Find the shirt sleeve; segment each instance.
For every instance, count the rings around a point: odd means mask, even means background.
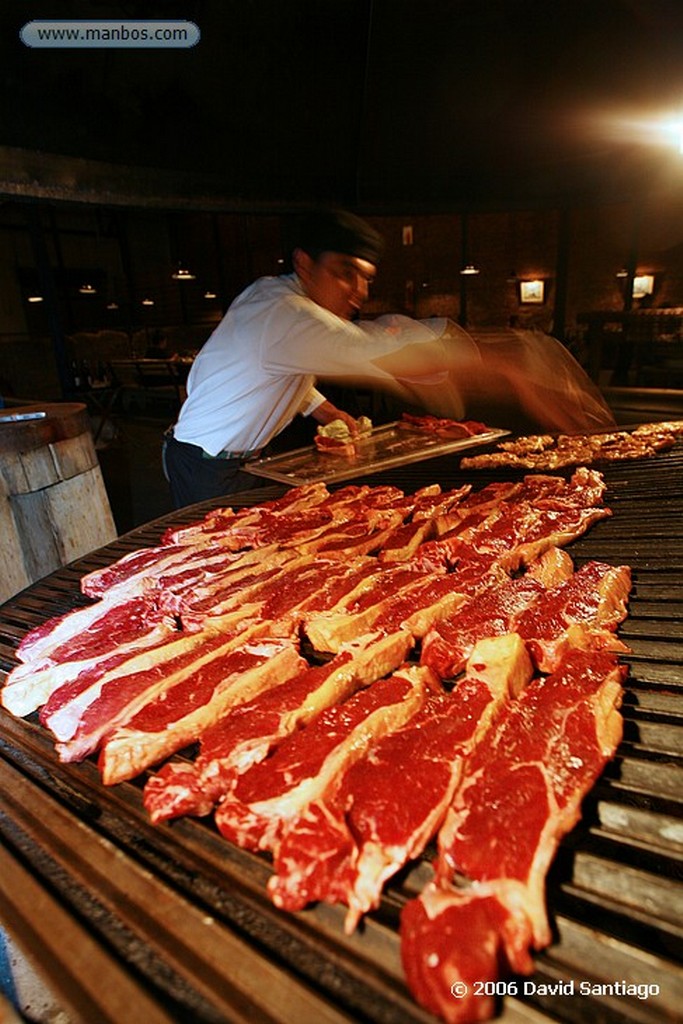
[[[325,397],[316,387],[312,387],[305,396],[299,408],[299,413],[304,416],[309,416],[322,404],[326,401]]]
[[[279,309],[266,329],[265,336],[268,340],[262,352],[263,368],[278,373],[303,373],[329,378],[345,377],[390,380],[398,376],[392,370],[393,357],[397,357],[397,367],[403,365],[399,354],[419,345],[418,373],[431,374],[446,367],[439,331],[423,322],[402,318],[392,318],[390,323],[368,321],[361,324],[348,322],[327,311],[304,296],[292,296],[284,309]]]

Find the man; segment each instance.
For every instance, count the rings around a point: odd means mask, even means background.
[[[510,428],[520,414],[538,430],[578,432],[612,424],[614,419],[598,391],[559,342],[538,332],[503,329],[470,333],[447,318],[418,321],[395,315],[354,323],[367,297],[383,247],[381,237],[368,223],[345,211],[321,211],[306,218],[293,254],[294,274],[259,279],[238,296],[195,360],[187,381],[187,396],[176,424],[164,442],[164,465],[176,508],[254,486],[254,478],[241,470],[246,461],[256,456],[299,412],[323,424],[342,418],[354,433],[356,421],[329,401],[315,386],[317,378],[388,390],[405,405],[419,406],[437,415],[461,418],[466,409],[468,416]]]
[[[443,347],[428,351],[436,332],[416,325],[417,333],[406,341],[399,329],[368,331],[353,323],[368,295],[383,248],[381,236],[365,221],[345,211],[321,211],[306,218],[293,254],[294,274],[257,280],[235,300],[194,361],[187,383],[187,398],[164,446],[164,466],[176,508],[253,486],[254,478],[241,471],[244,462],[256,456],[298,413],[309,415],[321,425],[342,418],[354,433],[358,425],[350,415],[334,406],[314,385],[317,377],[388,386],[398,375],[410,380],[436,373],[445,366]],[[391,366],[398,355],[398,374]]]

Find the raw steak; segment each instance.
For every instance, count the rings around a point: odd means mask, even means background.
[[[371,585],[350,604],[341,611],[324,612],[307,618],[305,626],[308,638],[316,650],[338,652],[345,643],[353,640],[371,631],[375,622],[389,606],[397,592],[406,595],[414,588],[424,585],[426,577],[424,572],[411,566],[391,566],[371,580]]]
[[[299,549],[307,552],[316,551],[329,558],[339,558],[343,559],[378,552],[402,520],[399,513],[393,513],[389,520],[389,524],[381,528],[373,528],[365,519],[357,520],[339,525],[313,541],[302,544]]]
[[[181,601],[174,603],[184,628],[192,630],[209,628],[223,630],[241,619],[256,615],[263,620],[270,620],[277,616],[283,618],[292,614],[297,607],[317,592],[324,580],[339,579],[348,574],[349,568],[335,559],[327,560],[309,555],[298,555],[273,568],[269,563],[261,570],[246,577],[220,579],[209,586],[184,595]]]
[[[622,720],[618,711],[626,668],[618,665],[611,651],[571,651],[552,675],[535,679],[507,710],[490,743],[478,748],[455,795],[439,837],[439,852],[435,878],[423,894],[404,908],[401,927],[403,963],[408,983],[418,1002],[447,1021],[486,1020],[494,1006],[474,995],[474,981],[495,981],[501,970],[531,972],[530,947],[541,948],[551,941],[545,905],[545,878],[560,840],[579,819],[581,802],[616,749],[622,735]],[[455,1000],[450,991],[455,981],[468,985],[468,996]],[[467,888],[456,888],[455,872],[477,884]]]
[[[392,531],[386,539],[378,555],[379,561],[385,563],[406,561],[414,555],[421,544],[431,537],[433,533],[433,525],[430,519],[422,519],[404,523]]]
[[[109,714],[110,721],[124,723],[108,731],[100,752],[99,764],[104,784],[111,785],[130,778],[192,742],[233,708],[253,698],[259,693],[302,672],[307,664],[290,642],[267,640],[248,643],[210,660],[205,659],[187,671],[180,673],[151,698],[134,715]]]
[[[212,543],[198,549],[174,545],[165,545],[133,551],[109,566],[94,571],[81,578],[81,592],[95,598],[102,597],[106,598],[115,590],[127,597],[148,593],[153,589],[163,590],[197,584],[211,578],[216,573],[220,575],[256,560],[253,552],[232,551],[219,543]]]
[[[472,523],[464,529],[458,528],[456,535],[446,534],[442,539],[442,543],[450,541],[452,554],[457,554],[463,544],[480,552],[494,554],[507,571],[513,572],[526,565],[552,546],[565,546],[588,530],[594,523],[611,515],[610,510],[604,507],[574,507],[568,504],[561,508],[545,508],[540,505],[523,502],[508,505],[502,502],[479,522]]]
[[[514,627],[524,639],[540,671],[549,672],[556,668],[566,650],[572,647],[606,647],[612,650],[625,652],[629,648],[614,636],[618,624],[626,618],[628,597],[631,586],[631,575],[629,567],[613,567],[607,564],[593,561],[587,563],[571,576],[550,590],[542,597],[515,617]]]
[[[466,676],[449,695],[434,682],[426,703],[404,727],[379,741],[339,779],[336,788],[305,808],[303,814],[285,825],[275,861],[275,872],[268,885],[274,903],[285,910],[298,910],[313,901],[341,902],[349,907],[345,930],[352,932],[363,914],[378,905],[384,883],[411,859],[417,857],[441,825],[469,751],[483,741],[504,701],[517,695],[533,675],[533,669],[522,640],[515,634],[481,642],[473,653]]]
[[[175,638],[139,654],[124,665],[118,665],[104,673],[92,671],[86,680],[79,678],[75,684],[65,686],[56,691],[41,712],[41,721],[58,740],[57,749],[63,761],[80,760],[97,749],[102,739],[142,709],[146,704],[188,680],[211,680],[215,686],[221,681],[224,663],[238,647],[247,642],[244,634],[225,635],[213,633],[176,634]]]
[[[533,570],[518,578],[508,579],[500,585],[494,577],[488,588],[479,592],[453,614],[436,623],[427,633],[422,644],[420,663],[430,666],[441,678],[450,678],[461,672],[475,645],[485,637],[499,636],[517,629],[516,623],[521,612],[546,595],[547,587],[565,578],[574,569],[568,555],[563,559],[556,556],[555,549],[551,549],[536,562]]]
[[[15,667],[9,675],[1,695],[2,705],[15,715],[28,715],[46,703],[54,691],[81,674],[100,669],[104,663],[112,664],[158,644],[175,633],[175,622],[141,596],[122,603],[117,600],[107,601],[81,609],[51,622],[47,631],[43,630],[23,651],[30,659]]]
[[[450,514],[436,521],[435,528],[443,548],[450,560],[457,556],[461,546],[495,554],[508,571],[512,572],[536,558],[550,546],[563,546],[582,534],[594,523],[611,515],[610,510],[601,506],[605,485],[600,473],[583,469],[577,471],[569,482],[552,476],[526,477],[521,484],[493,485],[467,498]]]
[[[457,505],[470,495],[472,487],[468,484],[444,493],[438,485],[426,486],[413,495],[414,504],[412,514],[413,521],[434,519],[445,514],[451,508]]]
[[[409,667],[386,679],[379,680],[342,703],[322,712],[312,723],[283,742],[269,758],[253,766],[239,778],[235,787],[219,804],[215,817],[220,832],[238,845],[253,849],[271,849],[276,845],[283,823],[299,815],[307,804],[321,797],[330,785],[334,785],[341,772],[362,755],[372,741],[401,727],[421,706],[426,696],[424,678],[427,670]]]
[[[404,412],[397,426],[404,429],[415,430],[434,436],[450,439],[464,438],[478,434],[490,432],[492,428],[483,423],[471,420],[461,421],[436,416],[429,414],[419,416]]]
[[[200,544],[213,535],[221,535],[239,523],[243,524],[256,525],[264,514],[273,515],[293,513],[320,503],[330,496],[324,483],[320,482],[289,489],[281,498],[236,511],[229,508],[213,510],[201,520],[188,526],[166,530],[162,538],[162,544]]]
[[[252,765],[261,761],[286,737],[312,720],[323,710],[343,700],[360,686],[372,682],[397,668],[407,657],[412,641],[406,633],[398,633],[357,646],[347,648],[325,665],[308,668],[300,674],[232,710],[226,717],[201,734],[199,755],[193,764],[169,763],[147,781],[144,792],[144,803],[154,823],[184,814],[204,815],[209,813],[220,798],[232,788],[238,776]]]
[[[432,524],[437,538],[423,542],[411,561],[424,567],[443,566],[449,568],[475,557],[487,556],[507,572],[512,572],[534,560],[550,547],[564,545],[586,530],[595,521],[610,515],[609,510],[600,507],[604,490],[604,481],[599,473],[579,470],[569,482],[560,477],[531,476],[518,483],[494,483],[468,496],[446,514],[436,517]],[[533,541],[528,545],[525,530],[533,531]]]
[[[250,550],[233,555],[224,552],[205,560],[202,554],[186,549],[186,560],[178,565],[173,572],[160,574],[154,578],[155,596],[162,608],[178,617],[183,627],[201,621],[201,614],[192,615],[192,610],[198,607],[210,610],[222,601],[230,608],[236,603],[235,595],[246,594],[247,590],[274,578],[279,572],[296,561],[296,553],[277,550],[273,545],[256,551]],[[183,614],[187,620],[183,623]]]

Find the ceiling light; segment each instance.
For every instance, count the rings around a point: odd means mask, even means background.
[[[28,302],[34,304],[43,302],[43,296],[38,294],[28,295],[27,300]]]
[[[461,276],[471,276],[478,275],[481,271],[474,265],[470,263],[464,266],[460,271]]]
[[[111,301],[107,304],[106,309],[109,310],[116,310],[120,307],[116,301]]]
[[[207,290],[204,294],[204,298],[208,300],[211,300],[216,298],[217,297],[216,293],[210,290]]]
[[[148,297],[143,299],[141,305],[149,307],[154,306],[155,303],[153,299],[152,299]]]
[[[85,283],[80,286],[79,291],[81,294],[88,295],[92,295],[96,294],[96,289],[91,283]]]
[[[194,280],[195,276],[188,268],[181,264],[179,264],[177,270],[172,275],[172,279],[179,281],[187,281]]]

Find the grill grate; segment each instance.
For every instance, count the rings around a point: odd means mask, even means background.
[[[268,861],[229,846],[207,822],[184,820],[153,828],[141,807],[142,780],[103,789],[95,764],[61,765],[37,720],[19,721],[0,713],[1,860],[0,920],[30,949],[36,950],[47,978],[76,1020],[119,1021],[122,1005],[144,1007],[149,1021],[231,1021],[426,1024],[433,1019],[412,1002],[402,983],[396,929],[401,905],[420,889],[427,876],[429,856],[397,877],[359,935],[345,937],[341,908],[321,906],[299,915],[279,914],[264,895]],[[630,646],[623,744],[585,804],[581,822],[563,842],[549,878],[548,896],[557,942],[537,958],[537,974],[520,983],[520,996],[505,999],[504,1021],[658,1024],[678,1018],[683,1003],[681,862],[683,858],[683,626],[683,443],[673,450],[642,462],[606,464],[607,500],[614,514],[569,548],[577,566],[591,558],[632,566],[634,583],[629,618],[619,633]],[[195,521],[197,508],[151,523],[36,584],[0,608],[0,670],[12,668],[14,648],[27,629],[84,601],[77,589],[81,575],[143,545],[155,543],[165,527]],[[505,472],[462,475],[452,457],[442,457],[357,481],[397,485],[408,492],[437,480],[447,487],[502,479]],[[87,952],[87,970],[69,956],[66,933]],[[259,489],[258,501],[282,494],[284,486]],[[621,985],[650,986],[637,994],[625,995]]]

